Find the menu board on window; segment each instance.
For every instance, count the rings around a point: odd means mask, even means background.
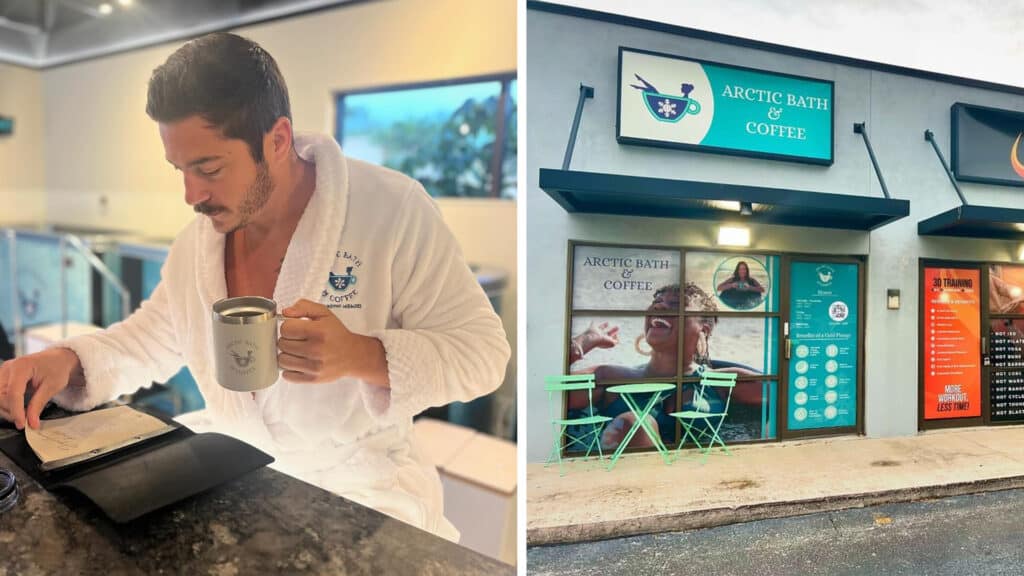
[[[1024,355],[1024,320],[1001,318],[991,320],[989,325],[990,349],[990,358],[992,362],[992,369],[989,381],[989,390],[992,421],[1024,421]]]
[[[991,345],[990,356],[993,368],[1013,368],[1024,367],[1024,320],[1016,319],[995,319],[990,321],[990,341]]]
[[[975,417],[981,416],[980,300],[980,270],[970,269],[925,267],[922,291],[923,333],[924,419],[929,420]]]
[[[791,319],[787,425],[790,430],[801,430],[853,426],[857,421],[858,325],[858,268],[857,264],[817,262],[794,262],[791,267],[791,291],[790,295]]]
[[[1017,370],[1009,371],[992,371],[990,382],[991,421],[1017,421],[1024,420],[1024,371]]]

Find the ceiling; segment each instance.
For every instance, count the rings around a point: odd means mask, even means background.
[[[205,33],[295,15],[360,0],[0,0],[0,61],[32,68],[45,68],[141,47],[193,37]]]

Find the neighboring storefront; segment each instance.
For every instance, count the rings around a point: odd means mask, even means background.
[[[1017,265],[1024,229],[1024,168],[1016,153],[1024,123],[1024,90],[775,46],[539,2],[528,2],[527,296],[529,461],[543,461],[551,444],[548,399],[541,384],[548,374],[594,373],[593,412],[613,418],[600,434],[604,448],[617,447],[632,416],[609,385],[663,381],[674,385],[652,413],[658,435],[674,448],[681,430],[669,413],[720,398],[694,398],[700,369],[738,373],[723,434],[727,442],[758,442],[837,434],[902,435],[933,427],[1024,421],[1024,265]],[[571,392],[562,398],[562,414],[579,415],[588,409],[586,395]],[[651,442],[638,433],[628,449],[650,449]]]

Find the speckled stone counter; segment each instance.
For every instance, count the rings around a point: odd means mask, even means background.
[[[205,574],[223,576],[258,574],[338,574],[407,575],[514,574],[513,568],[345,499],[265,467],[236,480],[123,525],[113,523],[87,499],[71,491],[48,492],[0,452],[0,467],[15,472],[22,493],[19,501],[11,510],[0,514],[0,576],[30,576],[38,574],[116,575],[127,574]],[[0,428],[0,436],[19,433]]]

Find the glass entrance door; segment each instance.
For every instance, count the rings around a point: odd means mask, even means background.
[[[982,377],[983,353],[987,343],[981,332],[984,292],[981,266],[977,264],[940,261],[922,261],[920,280],[920,324],[919,349],[920,385],[919,428],[925,429],[979,425],[984,423],[983,412]]]
[[[862,262],[848,259],[794,259],[789,260],[788,274],[789,285],[784,333],[786,343],[784,352],[786,372],[783,400],[785,437],[831,434],[854,433],[860,431],[862,331]]]

